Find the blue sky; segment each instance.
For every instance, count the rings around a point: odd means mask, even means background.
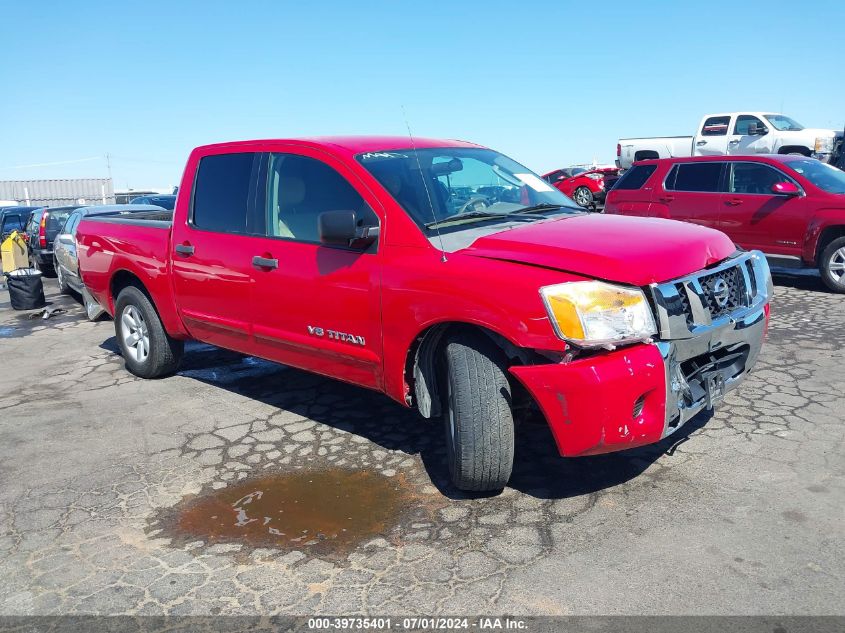
[[[326,134],[404,134],[403,105],[415,135],[465,139],[488,145],[540,172],[577,162],[612,161],[618,136],[690,134],[705,112],[740,110],[782,110],[807,126],[841,128],[845,122],[845,88],[839,40],[845,14],[842,0],[805,2],[612,2],[387,1],[383,2],[77,2],[45,3],[0,0],[3,22],[0,43],[0,179],[102,177],[108,173],[104,156],[109,153],[116,188],[162,187],[178,183],[186,155],[193,146],[216,141]],[[81,162],[35,167],[19,166],[66,161]]]

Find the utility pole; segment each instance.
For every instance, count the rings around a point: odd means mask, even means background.
[[[107,165],[108,177],[111,181],[112,176],[111,169],[110,157],[110,153],[106,153],[105,157],[106,159]]]

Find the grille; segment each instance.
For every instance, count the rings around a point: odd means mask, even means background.
[[[704,276],[699,279],[704,295],[706,306],[710,311],[712,318],[718,318],[744,305],[745,286],[743,276],[738,265],[718,273]],[[721,306],[717,297],[717,285],[720,279],[727,285],[727,300]],[[724,296],[725,291],[722,290]]]
[[[712,319],[718,318],[746,305],[746,292],[744,277],[739,265],[725,270],[699,277],[698,281],[702,291],[701,299],[704,308],[708,310]],[[679,283],[676,287],[679,295],[681,305],[688,326],[695,325],[689,298],[683,284]],[[726,299],[723,305],[720,305],[718,290]],[[724,287],[720,281],[724,283]]]

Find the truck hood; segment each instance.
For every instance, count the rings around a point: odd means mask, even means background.
[[[540,221],[482,237],[460,252],[467,255],[551,268],[594,278],[640,286],[662,282],[680,277],[718,263],[736,251],[736,247],[725,234],[705,227],[671,220],[595,214],[585,214],[551,221]]]

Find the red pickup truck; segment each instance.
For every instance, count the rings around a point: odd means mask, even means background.
[[[761,250],[774,261],[787,266],[817,268],[825,284],[834,292],[845,293],[845,172],[814,159],[796,155],[754,155],[687,158],[642,161],[634,165],[613,187],[606,199],[605,213],[678,219],[722,230],[742,248]]]
[[[443,417],[452,481],[466,490],[498,490],[506,485],[514,462],[514,409],[536,405],[544,413],[563,456],[592,455],[656,442],[674,432],[699,411],[712,406],[741,381],[757,360],[767,324],[771,282],[766,260],[760,253],[739,251],[721,231],[665,220],[589,215],[527,168],[496,152],[467,142],[364,137],[240,142],[199,147],[190,154],[171,222],[140,218],[86,218],[78,227],[79,267],[88,291],[114,318],[117,339],[129,371],[150,379],[176,371],[186,339],[196,339],[381,391],[426,418]]]

